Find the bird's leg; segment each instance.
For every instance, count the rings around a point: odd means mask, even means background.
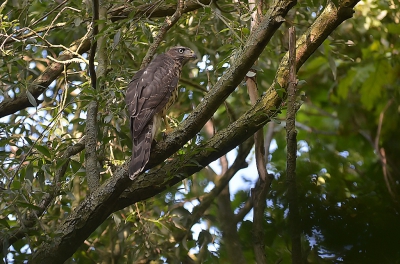
[[[171,132],[172,132],[173,129],[171,128],[168,122],[166,115],[163,115],[163,119],[165,123],[165,129],[166,127],[165,132],[167,134]]]

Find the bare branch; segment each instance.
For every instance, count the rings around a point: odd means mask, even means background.
[[[100,186],[100,173],[98,168],[97,151],[97,119],[98,105],[97,101],[93,101],[89,103],[87,111],[86,124],[85,133],[87,137],[85,146],[86,150],[85,155],[85,160],[86,174],[88,185],[90,192],[91,192]]]
[[[181,17],[184,6],[184,2],[183,0],[179,0],[178,5],[175,12],[171,18],[167,17],[164,23],[161,27],[157,35],[154,39],[153,43],[150,46],[144,58],[140,67],[140,70],[144,68],[149,64],[157,49],[163,39],[165,35],[172,26],[176,24],[176,23],[180,18]]]
[[[91,45],[89,57],[89,70],[91,81],[92,88],[95,89],[97,88],[96,81],[96,74],[94,62],[97,46],[97,42],[96,38],[99,31],[98,21],[99,19],[99,0],[92,0],[92,10],[93,14],[92,19],[92,27],[93,27],[91,39]]]
[[[250,197],[245,203],[243,206],[235,216],[233,221],[237,224],[241,221],[243,221],[244,217],[250,212],[253,207],[253,199]]]
[[[177,7],[175,4],[171,4],[161,5],[162,1],[156,1],[153,3],[141,5],[137,7],[134,7],[130,5],[120,6],[116,8],[110,10],[109,13],[112,17],[111,16],[111,21],[115,21],[128,18],[132,12],[135,13],[134,18],[138,18],[142,17],[153,18],[171,16],[176,12]],[[185,13],[193,11],[211,3],[211,0],[189,0],[191,1],[186,1],[182,12]]]
[[[95,89],[99,88],[104,90],[104,80],[106,79],[108,62],[107,53],[107,36],[101,35],[97,41],[95,40],[97,32],[101,31],[105,26],[104,22],[100,25],[97,24],[98,20],[107,21],[107,10],[103,5],[99,6],[98,0],[93,0],[93,10],[94,14],[93,23],[93,35],[90,59],[91,64],[89,65],[90,75],[91,73],[92,88]],[[100,172],[97,151],[97,133],[98,127],[97,123],[98,107],[98,103],[95,98],[88,106],[88,109],[86,121],[86,134],[87,138],[86,145],[86,164],[87,180],[90,193],[91,192],[100,186]],[[94,67],[94,61],[95,53],[97,54],[98,62],[97,70]],[[101,81],[97,82],[97,76],[98,76]]]
[[[289,227],[292,245],[292,263],[298,264],[303,263],[301,248],[301,236],[298,202],[296,180],[296,169],[297,147],[297,132],[295,128],[295,121],[297,109],[296,106],[296,87],[297,83],[296,74],[296,32],[293,26],[289,28],[289,81],[287,91],[287,97],[288,95],[287,104],[286,128],[287,136],[287,177],[289,212]]]

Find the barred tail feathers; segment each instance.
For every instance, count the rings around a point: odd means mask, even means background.
[[[132,181],[140,172],[142,172],[149,160],[151,148],[153,137],[153,120],[151,120],[146,126],[143,130],[141,134],[133,138],[132,156],[129,167],[129,176]]]

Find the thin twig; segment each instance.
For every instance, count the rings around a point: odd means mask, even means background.
[[[93,28],[92,35],[92,39],[89,57],[89,71],[91,80],[91,84],[93,89],[96,89],[96,83],[97,85],[96,78],[96,74],[94,62],[97,46],[97,42],[96,38],[99,31],[98,27],[99,13],[99,4],[98,0],[92,0],[92,5],[93,13],[92,24]]]
[[[65,4],[70,0],[65,0],[51,10],[44,15],[40,18],[32,23],[30,26],[30,27],[34,27],[35,25],[41,21],[46,18],[48,18],[49,15]]]
[[[148,65],[149,64],[157,49],[163,39],[165,35],[172,26],[176,24],[176,23],[180,18],[181,17],[184,6],[184,2],[183,0],[179,0],[177,8],[175,12],[171,18],[167,17],[164,23],[161,27],[157,35],[154,39],[153,43],[150,46],[147,53],[144,58],[140,67],[142,69]]]

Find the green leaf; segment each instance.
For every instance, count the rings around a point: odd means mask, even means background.
[[[0,218],[0,225],[1,225],[9,229],[10,229],[10,227],[7,220],[5,219]]]
[[[14,179],[14,180],[11,185],[11,188],[15,190],[19,190],[21,188],[21,184],[19,180]]]
[[[391,23],[387,25],[387,29],[389,33],[400,35],[400,24]]]
[[[104,120],[105,123],[109,123],[113,118],[113,114],[111,113],[105,117]]]
[[[32,106],[37,107],[37,102],[33,95],[27,90],[26,89],[26,94],[28,99]]]
[[[69,160],[65,158],[63,159],[58,159],[56,163],[56,169],[58,169],[62,167],[62,166]]]
[[[354,79],[356,75],[356,71],[355,69],[351,69],[347,74],[345,78],[340,80],[339,83],[339,85],[337,91],[338,96],[343,99],[346,99],[348,95],[349,89],[349,88],[353,83]]]
[[[27,208],[36,210],[40,210],[41,208],[32,204],[24,202],[16,202],[19,207]]]
[[[27,167],[26,170],[25,179],[26,179],[32,182],[33,180],[33,166],[31,162]]]
[[[382,93],[384,86],[393,82],[395,78],[394,72],[390,70],[390,66],[388,62],[382,60],[375,66],[377,67],[375,71],[370,73],[369,77],[364,81],[361,87],[361,103],[365,106],[367,110],[371,110],[377,102],[381,99]]]
[[[74,160],[71,160],[70,162],[73,173],[79,172],[78,171],[82,166],[82,164]]]
[[[24,137],[25,141],[27,141],[30,146],[31,144],[32,146],[33,142],[29,137]]]
[[[334,59],[331,53],[330,53],[328,57],[329,64],[333,75],[335,81],[337,78],[337,67]]]
[[[120,40],[121,34],[121,30],[122,29],[118,30],[116,34],[114,35],[113,44],[112,48],[115,48],[118,44]]]
[[[51,154],[48,149],[47,147],[40,145],[36,145],[35,148],[46,157],[50,159],[51,159]]]

